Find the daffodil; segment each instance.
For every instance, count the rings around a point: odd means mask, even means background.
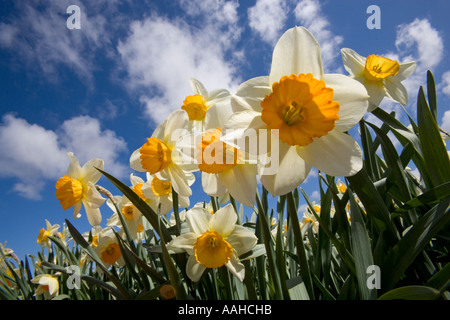
[[[244,152],[220,140],[222,131],[219,127],[214,130],[208,130],[203,134],[201,142],[197,147],[197,159],[199,168],[202,173],[202,184],[204,192],[211,196],[224,196],[227,192],[236,200],[249,207],[253,207],[256,197],[257,179],[256,181],[257,169],[256,164],[248,162],[245,158]]]
[[[216,89],[208,92],[204,85],[198,80],[194,78],[190,78],[190,84],[194,94],[186,97],[181,108],[183,110],[187,113],[190,123],[191,129],[201,131],[223,126],[225,120],[233,113],[229,105],[231,96],[228,90],[224,89]]]
[[[245,274],[245,269],[243,265],[239,260],[239,256],[251,250],[257,244],[257,239],[254,233],[242,226],[236,224],[237,216],[231,204],[229,204],[218,210],[213,214],[208,210],[202,207],[195,207],[188,211],[186,215],[186,220],[191,232],[186,233],[179,236],[172,240],[169,244],[169,248],[176,250],[181,250],[186,251],[189,255],[186,267],[186,272],[189,278],[195,282],[199,281],[204,271],[208,268],[219,268],[223,266],[227,267],[229,271],[241,281],[243,281]]]
[[[159,213],[163,216],[173,210],[173,201],[172,182],[169,180],[165,180],[159,179],[157,175],[149,175],[148,181],[143,185],[142,190],[144,196],[154,200],[150,203],[150,207],[157,213],[159,209]],[[189,207],[190,203],[189,196],[178,194],[178,204],[179,208],[185,208]],[[189,187],[193,184],[195,180],[193,175],[187,175],[187,182]]]
[[[301,228],[305,227],[309,228],[310,226],[312,229],[314,234],[317,234],[319,230],[319,223],[315,215],[312,213],[310,208],[308,207],[304,212],[302,218],[300,222],[300,226]],[[321,210],[321,206],[314,202],[312,203],[315,213],[319,216],[320,216]]]
[[[130,165],[132,169],[141,172],[148,172],[152,175],[156,174],[159,180],[170,181],[173,188],[179,195],[186,196],[190,196],[192,193],[189,182],[195,179],[192,172],[198,170],[193,159],[186,159],[185,154],[194,154],[181,149],[187,147],[177,145],[178,141],[189,133],[188,128],[188,115],[182,110],[178,110],[171,113],[165,121],[157,127],[153,134],[142,147],[134,151],[130,158]]]
[[[120,234],[123,234],[123,230],[120,218],[116,209],[117,208],[122,215],[132,238],[132,240],[142,241],[143,239],[144,226],[142,214],[126,196],[116,196],[112,198],[116,203],[116,207],[110,199],[107,201],[107,205],[113,210],[114,214],[107,220],[107,226],[116,226],[120,228]],[[154,200],[146,197],[144,194],[143,189],[145,182],[141,177],[131,174],[130,176],[131,186],[132,190],[145,202],[150,205]],[[146,176],[149,176],[148,172]]]
[[[269,76],[253,78],[241,84],[231,100],[234,113],[226,123],[224,141],[234,141],[237,135],[244,135],[248,131],[254,131],[258,134],[269,131],[279,144],[279,149],[262,154],[260,144],[258,152],[260,159],[267,157],[278,157],[278,169],[274,174],[265,172],[261,160],[258,168],[261,181],[265,188],[273,195],[284,195],[297,187],[306,179],[312,167],[332,176],[350,176],[356,174],[362,167],[362,151],[354,139],[345,132],[359,122],[366,112],[368,101],[367,91],[359,82],[347,76],[336,74],[324,74],[322,65],[320,45],[306,28],[296,27],[287,31],[279,40],[274,49],[271,68]],[[230,134],[233,130],[238,133]]]
[[[113,265],[117,267],[123,266],[125,263],[122,256],[121,252],[116,235],[111,227],[106,227],[99,232],[98,235],[97,245],[93,247],[94,250],[99,257],[107,268]]]
[[[57,278],[56,277],[49,274],[40,274],[31,280],[32,283],[38,284],[38,286],[35,292],[35,296],[43,294],[47,299],[51,299],[59,294],[59,283]]]
[[[78,219],[81,215],[80,212],[82,203],[85,209],[89,223],[93,226],[101,224],[101,213],[99,207],[103,204],[105,200],[96,188],[95,185],[101,177],[101,173],[95,168],[103,169],[103,160],[97,159],[90,160],[81,167],[76,157],[70,151],[68,154],[70,160],[70,164],[66,174],[57,181],[55,186],[56,190],[55,194],[57,199],[59,200],[64,210],[74,207],[73,211],[74,219]]]
[[[407,78],[415,71],[416,65],[414,61],[403,63],[384,57],[373,54],[366,57],[361,56],[353,50],[348,48],[343,48],[341,52],[345,69],[354,79],[362,83],[366,88],[370,97],[368,111],[372,111],[379,106],[380,102],[386,97],[403,105],[408,104],[408,92],[401,82]]]
[[[52,236],[57,236],[58,230],[60,226],[59,224],[52,225],[47,219],[45,220],[46,224],[46,228],[41,228],[37,239],[37,243],[39,243],[41,247],[42,248],[47,247],[50,253],[52,249],[52,243],[50,239],[47,237]]]

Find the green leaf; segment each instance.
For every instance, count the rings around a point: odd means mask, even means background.
[[[377,299],[379,300],[437,300],[440,296],[440,292],[433,288],[425,286],[406,286],[404,287],[396,288],[384,294]]]
[[[362,300],[372,300],[376,298],[376,290],[367,288],[367,268],[374,264],[372,254],[370,240],[363,220],[361,214],[360,209],[353,196],[352,192],[349,192],[350,208],[351,219],[352,251],[355,263],[355,266],[359,289]]]
[[[436,234],[450,221],[450,214],[449,209],[450,201],[450,197],[444,200],[430,210],[415,223],[398,243],[391,250],[385,260],[383,266],[380,266],[382,273],[382,289],[385,291],[393,288],[407,269],[413,262],[416,257]]]
[[[450,285],[450,263],[447,263],[443,268],[429,279],[425,285],[436,289],[442,291],[447,289]]]
[[[432,113],[425,98],[422,86],[419,91],[418,102],[417,107],[419,136],[424,158],[430,174],[430,177],[434,183],[435,186],[450,181],[450,161],[449,156],[442,138],[437,124],[433,117]]]
[[[300,275],[304,282],[308,292],[309,297],[314,300],[314,294],[313,283],[308,262],[304,245],[303,239],[300,228],[300,223],[298,217],[297,210],[292,193],[287,193],[287,208],[290,221],[294,235],[294,240],[297,250],[298,259],[300,266]]]
[[[372,219],[381,231],[385,230],[389,231],[390,241],[396,240],[400,238],[398,231],[391,219],[390,213],[385,203],[364,168],[354,175],[347,178],[350,183],[352,188],[363,204],[368,216]],[[388,236],[386,234],[386,240],[388,240]]]
[[[129,187],[111,175],[97,168],[108,180],[122,192],[124,196],[133,203],[133,204],[143,215],[150,223],[154,230],[158,230],[161,232],[160,236],[164,238],[166,242],[170,241],[172,238],[167,229],[164,225],[159,226],[159,217],[145,201],[143,200]]]

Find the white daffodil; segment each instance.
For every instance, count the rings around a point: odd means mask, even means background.
[[[164,215],[170,212],[173,208],[173,203],[172,182],[169,180],[162,180],[157,177],[157,175],[149,175],[148,181],[143,185],[142,190],[144,196],[153,200],[150,204],[150,207],[156,212],[158,212],[158,207],[160,215]],[[178,194],[178,208],[185,208],[189,207],[190,203],[189,196]],[[195,182],[194,175],[187,175],[187,182],[189,187]]]
[[[46,299],[50,299],[58,295],[59,291],[59,283],[57,278],[56,277],[49,274],[40,274],[31,280],[32,283],[38,284],[38,286],[35,292],[35,296],[43,294],[46,298]]]
[[[157,127],[153,134],[142,147],[134,151],[130,158],[130,165],[132,169],[141,172],[148,172],[153,175],[156,174],[160,180],[166,181],[170,181],[174,190],[180,195],[189,197],[192,193],[189,182],[195,179],[192,172],[198,170],[196,165],[194,159],[187,159],[186,155],[193,154],[193,152],[185,151],[186,145],[181,146],[176,144],[180,139],[188,134],[188,115],[182,110],[178,110],[171,113],[165,121]]]
[[[257,182],[256,178],[257,172],[257,166],[245,159],[244,153],[238,149],[221,141],[221,129],[217,128],[214,130],[208,130],[203,134],[201,142],[197,147],[197,156],[198,166],[202,174],[202,186],[207,195],[220,197],[225,196],[227,192],[235,199],[241,203],[249,207],[253,207],[256,197],[256,192]]]
[[[47,220],[45,220],[46,224],[46,228],[41,228],[37,239],[37,243],[39,243],[41,247],[42,248],[47,247],[50,253],[52,250],[52,243],[50,239],[47,237],[52,236],[57,236],[58,230],[60,226],[60,225],[57,224],[53,225]]]
[[[77,219],[81,216],[80,211],[83,203],[89,223],[93,226],[101,224],[101,214],[99,208],[104,202],[105,200],[96,188],[95,185],[102,175],[96,168],[103,169],[103,160],[97,159],[90,160],[81,167],[76,157],[70,151],[68,154],[70,160],[70,164],[66,174],[57,181],[55,186],[56,190],[55,194],[57,199],[59,200],[64,210],[66,210],[71,207],[74,207],[74,219]]]
[[[100,258],[104,264],[107,269],[112,265],[119,267],[124,265],[125,263],[123,259],[116,235],[111,227],[106,227],[100,231],[97,235],[97,245],[92,247],[96,253]]]
[[[314,235],[315,234],[317,234],[319,230],[319,223],[315,215],[311,212],[309,206],[304,212],[302,218],[300,222],[300,227],[303,228],[303,227],[308,225],[308,228],[311,224]],[[315,213],[320,216],[321,210],[321,206],[316,204],[315,205],[315,202],[312,203]]]
[[[115,196],[114,200],[118,209],[124,218],[126,224],[133,241],[141,241],[143,238],[144,227],[142,214],[126,196]],[[148,198],[144,195],[143,188],[146,182],[141,177],[131,174],[130,176],[131,186],[132,190],[144,201],[150,205],[155,201],[152,199]],[[123,235],[123,230],[120,218],[116,209],[111,200],[107,200],[107,205],[113,210],[114,214],[107,220],[107,226],[116,226],[120,228],[120,234]],[[147,177],[151,176],[147,172]]]
[[[322,65],[320,45],[307,29],[299,26],[287,31],[279,40],[274,49],[271,70],[269,76],[253,78],[241,84],[231,101],[234,113],[226,123],[224,141],[235,141],[237,135],[245,135],[246,131],[266,132],[270,130],[271,136],[279,142],[278,155],[271,152],[264,155],[260,152],[263,146],[259,145],[259,156],[278,158],[278,168],[274,174],[265,174],[263,165],[258,168],[262,184],[272,195],[281,195],[290,192],[305,180],[312,166],[323,172],[332,176],[350,176],[358,172],[362,167],[362,152],[359,146],[351,136],[345,133],[361,120],[367,109],[368,101],[367,92],[363,85],[347,76],[336,74],[324,74]]]
[[[217,128],[218,127],[223,127],[225,121],[233,113],[229,105],[231,96],[228,90],[224,89],[216,89],[208,92],[203,84],[198,80],[194,78],[190,78],[190,84],[194,94],[186,97],[181,108],[186,112],[189,118],[191,128],[195,131],[200,131]]]
[[[408,104],[408,92],[401,82],[410,76],[416,70],[416,62],[414,61],[403,63],[380,56],[372,54],[367,57],[363,57],[350,48],[343,48],[341,52],[345,69],[349,72],[350,76],[363,84],[366,88],[370,97],[368,112],[372,111],[377,108],[384,97],[386,97],[403,105]]]
[[[208,210],[202,207],[195,207],[188,211],[186,215],[186,220],[191,232],[183,234],[174,239],[169,243],[168,247],[174,250],[185,250],[189,255],[186,267],[186,272],[189,278],[195,282],[199,281],[204,271],[208,268],[218,268],[225,265],[230,271],[234,275],[242,282],[245,275],[245,269],[243,265],[239,260],[239,256],[251,250],[257,244],[257,239],[253,232],[237,224],[236,226],[237,216],[231,204],[229,204],[213,214]]]

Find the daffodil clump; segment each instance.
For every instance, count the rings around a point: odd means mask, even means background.
[[[448,299],[448,268],[449,242],[450,168],[449,157],[435,116],[437,107],[433,76],[429,71],[427,94],[420,87],[417,106],[417,123],[410,117],[410,125],[405,125],[378,106],[385,97],[406,106],[409,94],[401,82],[415,71],[415,62],[400,62],[374,54],[364,57],[347,48],[342,49],[343,64],[349,75],[324,73],[320,45],[308,29],[296,27],[286,31],[275,45],[269,74],[246,80],[232,93],[226,89],[208,89],[199,79],[189,79],[192,91],[168,117],[137,145],[129,160],[131,171],[129,183],[123,183],[105,171],[102,159],[92,159],[81,166],[74,154],[69,152],[70,167],[55,183],[55,196],[64,211],[72,208],[74,220],[85,214],[92,228],[81,234],[70,220],[66,219],[63,228],[46,220],[44,226],[36,231],[36,242],[42,247],[37,256],[30,255],[23,264],[10,249],[0,247],[0,299],[182,299],[207,300],[384,299],[423,298]],[[319,189],[312,201],[301,185],[317,171]],[[194,204],[192,197],[197,184],[208,197]],[[98,184],[102,176],[114,185],[119,193],[115,194]],[[369,111],[384,123],[380,128],[364,119]],[[375,265],[381,273],[370,278],[368,273]],[[390,140],[389,131],[398,139],[400,147]]]

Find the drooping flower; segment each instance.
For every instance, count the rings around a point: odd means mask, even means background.
[[[249,207],[253,207],[256,197],[256,190],[257,182],[256,178],[257,172],[257,168],[256,164],[247,161],[242,151],[220,140],[222,130],[219,127],[214,130],[208,130],[203,134],[201,142],[197,147],[197,160],[199,164],[199,168],[202,173],[202,186],[206,194],[219,197],[224,196],[227,192],[235,199],[241,203]]]
[[[188,115],[182,110],[178,110],[171,113],[165,121],[157,127],[153,134],[142,147],[134,151],[130,158],[130,165],[132,169],[141,172],[148,172],[152,175],[156,174],[159,180],[170,181],[173,188],[179,195],[188,196],[192,194],[189,182],[195,179],[192,172],[198,170],[194,160],[186,158],[186,155],[193,154],[193,152],[185,151],[186,145],[181,146],[177,144],[180,138],[188,134]]]
[[[242,282],[245,275],[245,269],[243,265],[239,260],[239,256],[251,250],[257,244],[257,239],[254,233],[242,226],[236,224],[237,216],[231,204],[229,204],[218,210],[213,214],[208,210],[202,207],[197,206],[188,211],[186,215],[186,220],[191,232],[183,234],[174,239],[169,243],[168,247],[175,250],[184,250],[190,255],[186,267],[186,272],[189,278],[195,282],[199,281],[204,271],[208,268],[218,268],[225,265],[230,271],[234,275]]]
[[[198,80],[194,78],[190,78],[190,84],[194,94],[186,97],[181,108],[183,110],[187,113],[190,123],[192,129],[201,131],[223,126],[225,120],[233,113],[229,105],[231,96],[228,90],[224,89],[216,89],[208,92],[204,85]]]
[[[55,186],[56,190],[55,194],[57,199],[59,200],[64,210],[74,207],[73,211],[74,219],[78,219],[81,216],[80,211],[83,203],[89,223],[93,226],[101,224],[101,215],[99,207],[103,204],[105,200],[96,188],[95,185],[101,177],[101,173],[95,168],[103,169],[103,160],[97,159],[90,160],[81,167],[77,159],[71,151],[68,154],[70,160],[70,164],[66,174],[57,181]]]
[[[49,274],[40,274],[31,280],[32,283],[38,284],[38,286],[35,292],[35,296],[43,294],[46,298],[46,299],[50,299],[58,295],[59,293],[59,283],[57,278],[56,277]]]
[[[111,227],[107,227],[98,232],[97,245],[92,247],[96,253],[100,258],[104,264],[107,269],[112,265],[119,267],[125,265],[121,252],[116,235]]]
[[[41,228],[37,239],[37,243],[39,243],[41,247],[42,248],[46,247],[49,251],[50,253],[52,249],[52,243],[50,239],[47,237],[52,236],[57,236],[58,230],[60,226],[59,224],[52,225],[47,219],[45,220],[46,224],[46,228]]]
[[[350,48],[343,48],[341,52],[345,69],[349,72],[350,76],[363,84],[366,88],[370,97],[368,111],[370,112],[377,108],[384,97],[386,97],[403,105],[408,104],[408,92],[401,82],[407,78],[415,71],[416,65],[415,61],[403,63],[384,57],[372,54],[367,57],[363,57]]]
[[[279,148],[264,154],[258,149],[259,158],[278,157],[278,167],[275,174],[266,174],[260,160],[258,169],[262,184],[272,195],[281,195],[290,192],[304,181],[312,166],[332,176],[350,176],[358,172],[362,167],[362,151],[354,139],[345,132],[357,124],[366,112],[368,101],[367,92],[363,85],[347,76],[336,74],[324,74],[322,65],[320,45],[306,28],[296,27],[287,31],[279,40],[274,49],[270,75],[254,78],[242,83],[231,100],[234,113],[227,122],[225,128],[227,133],[223,138],[224,142],[234,140],[238,134],[243,135],[248,131],[270,131],[272,137],[278,140]],[[227,135],[232,130],[239,133]]]

